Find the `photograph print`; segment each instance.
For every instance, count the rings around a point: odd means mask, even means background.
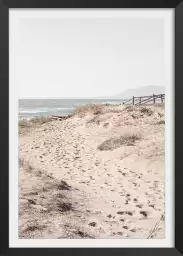
[[[166,154],[165,145],[165,116],[169,115],[167,102],[171,102],[169,94],[173,85],[168,72],[170,55],[166,40],[170,38],[167,31],[167,20],[173,16],[170,10],[159,12],[154,10],[106,11],[84,10],[57,11],[45,10],[12,10],[10,14],[11,91],[16,97],[10,108],[10,115],[14,119],[17,135],[17,151],[18,203],[18,239],[162,239],[166,239],[166,202],[168,195],[165,177],[172,177],[165,165]],[[173,221],[169,219],[169,230]],[[166,124],[170,121],[166,117]]]

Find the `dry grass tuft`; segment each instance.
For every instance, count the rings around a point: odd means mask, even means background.
[[[19,217],[22,221],[19,225],[19,237],[24,238],[30,238],[41,237],[44,232],[47,233],[50,227],[46,224],[48,226],[42,225],[42,219],[46,220],[50,223],[50,219],[53,215],[57,217],[61,214],[64,215],[69,214],[73,214],[74,210],[72,203],[71,192],[71,187],[65,181],[56,179],[55,177],[50,178],[50,174],[47,174],[46,170],[41,170],[31,166],[31,172],[27,169],[30,165],[26,160],[20,159],[19,162],[21,168],[20,175],[19,186],[21,187],[19,196],[20,200]],[[37,172],[42,174],[37,178]]]
[[[151,116],[153,114],[153,110],[147,107],[142,107],[141,109],[140,107],[140,112],[149,116]]]
[[[141,138],[142,137],[138,134],[132,133],[127,133],[119,137],[115,137],[105,140],[102,144],[98,146],[98,149],[102,151],[113,150],[117,148],[122,146],[123,145],[132,146],[136,140],[140,140]]]
[[[95,115],[103,114],[102,113],[103,106],[98,104],[90,104],[83,106],[79,107],[73,112],[73,116],[78,115],[80,117],[84,117],[87,113],[91,113]]]
[[[76,229],[75,234],[80,236],[82,238],[95,238],[93,237],[90,235],[89,235],[85,232],[78,230],[77,231]]]
[[[30,127],[34,125],[34,124],[39,125],[52,121],[52,118],[50,117],[35,117],[37,118],[33,118],[29,120],[25,120],[25,119],[19,121],[19,127],[23,128],[26,127]]]
[[[89,127],[99,126],[100,124],[100,119],[99,121],[98,116],[95,116],[91,118],[92,119],[87,120],[85,125],[87,129]]]
[[[161,120],[159,121],[155,124],[162,125],[160,124],[165,124],[165,120]]]
[[[24,120],[20,120],[19,123],[19,129],[22,128],[27,128],[31,127],[31,125],[30,121],[26,120],[22,119]]]
[[[133,119],[137,119],[139,117],[137,115],[131,114],[131,116]]]
[[[105,112],[108,113],[120,113],[124,110],[120,109],[115,108],[117,109],[113,108],[112,108],[110,109],[109,109]]]
[[[86,122],[88,123],[86,124],[95,123],[99,125],[100,123],[100,119],[99,121],[98,116],[95,116]]]
[[[162,113],[158,112],[158,115],[161,119],[164,115],[164,113]]]
[[[46,225],[42,225],[34,224],[36,225],[31,225],[27,227],[24,231],[25,232],[32,232],[38,230],[39,230],[39,231],[44,229],[45,227],[46,229]]]
[[[165,217],[164,215],[165,214],[161,215],[160,219],[156,222],[154,226],[150,231],[147,238],[150,239],[155,238],[157,236],[158,230],[159,232],[161,222],[164,221]]]
[[[46,178],[45,177],[53,179],[52,175],[47,173],[44,171],[38,168],[36,168],[29,163],[30,162],[23,160],[25,159],[19,158],[19,167],[21,167],[24,171],[38,177]]]
[[[33,167],[27,162],[23,159],[19,158],[19,167],[23,167],[25,171],[30,172],[28,173],[32,173],[33,169]]]
[[[56,205],[58,206],[58,211],[63,212],[65,212],[73,210],[72,204],[70,203],[60,202]]]
[[[60,190],[70,190],[71,187],[64,181],[60,181],[60,185],[59,183],[58,188]]]
[[[34,118],[30,120],[31,124],[36,124],[41,125],[48,122],[52,121],[52,118],[50,117],[45,117],[44,116],[40,117]]]
[[[33,118],[29,120],[25,120],[25,119],[19,121],[19,134],[25,133],[29,131],[31,128],[35,128],[38,127],[43,124],[46,123],[53,121],[51,117],[35,117],[37,118]]]
[[[126,107],[125,106],[125,110],[128,112],[130,112],[134,111],[134,107],[130,105]]]

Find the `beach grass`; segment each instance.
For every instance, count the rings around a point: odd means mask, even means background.
[[[41,116],[43,117],[36,117],[29,120],[24,119],[20,120],[19,121],[18,126],[19,124],[19,133],[21,134],[27,132],[32,128],[35,128],[40,126],[41,125],[52,121],[52,118],[51,117],[47,117]]]
[[[141,135],[136,133],[125,133],[125,134],[119,137],[113,137],[109,139],[106,140],[99,145],[98,148],[101,151],[113,150],[122,146],[122,145],[126,145],[129,146],[134,145],[135,141],[139,140],[141,139]]]
[[[103,105],[101,104],[86,104],[88,105],[81,106],[75,109],[75,110],[72,115],[74,116],[78,115],[80,117],[84,117],[87,113],[91,113],[95,115],[102,114]]]

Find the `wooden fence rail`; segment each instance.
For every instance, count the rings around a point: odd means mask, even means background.
[[[137,97],[133,96],[132,98],[127,100],[124,102],[122,103],[125,104],[130,104],[137,105],[144,104],[148,103],[153,102],[153,104],[159,103],[163,103],[165,99],[165,94],[160,94],[156,95],[154,94],[150,96],[145,96]]]

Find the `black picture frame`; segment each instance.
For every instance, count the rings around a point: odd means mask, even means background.
[[[182,107],[181,86],[183,83],[182,78],[183,74],[182,70],[183,60],[182,48],[183,44],[183,30],[182,26],[183,22],[183,3],[179,0],[170,1],[160,0],[153,1],[141,0],[119,1],[115,0],[111,1],[101,0],[94,1],[70,0],[65,0],[59,1],[54,0],[50,1],[46,0],[0,0],[0,49],[1,53],[0,58],[0,112],[1,116],[0,123],[0,148],[1,152],[0,156],[1,160],[0,171],[0,255],[28,255],[38,255],[41,253],[45,255],[55,254],[54,255],[73,253],[78,255],[85,254],[97,254],[102,253],[107,254],[111,253],[129,255],[178,255],[183,252],[183,202],[182,195],[183,191],[182,187],[183,177],[183,172],[181,168],[181,157],[182,155],[181,148],[183,126],[183,116],[181,112]],[[51,248],[9,248],[9,163],[9,8],[175,8],[175,100],[175,111],[175,154],[176,155],[175,162],[175,248]]]

